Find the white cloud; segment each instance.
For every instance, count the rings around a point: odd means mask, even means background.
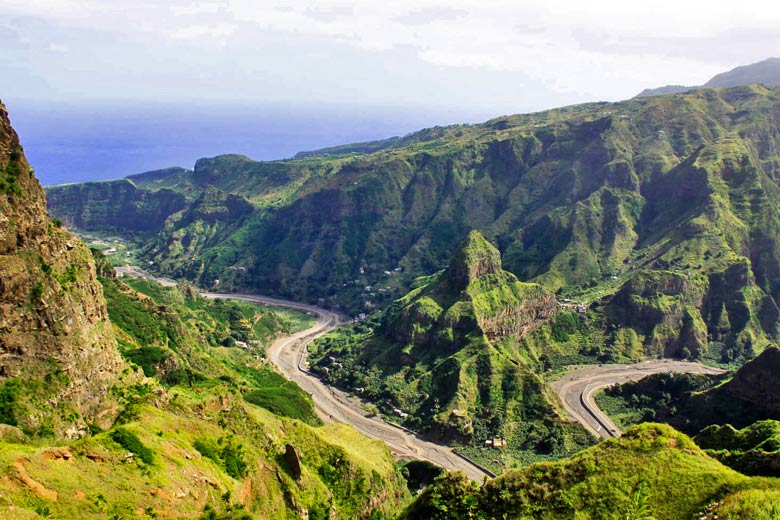
[[[140,0],[129,2],[113,0],[0,0],[0,17],[36,17],[73,31],[83,28],[98,28],[149,47],[166,44],[229,47],[234,61],[258,59],[252,50],[268,32],[303,41],[327,41],[362,50],[383,51],[412,47],[418,60],[435,67],[472,69],[476,75],[486,71],[519,72],[554,89],[590,98],[611,99],[625,98],[646,87],[670,83],[698,84],[724,69],[762,59],[780,49],[780,11],[775,1],[749,0],[728,3],[717,0],[657,0],[639,3],[622,0],[447,0],[396,0],[388,3],[371,0]]]
[[[189,40],[199,40],[203,38],[207,38],[219,42],[221,46],[226,44],[228,38],[237,31],[238,25],[227,23],[218,23],[216,24],[199,24],[179,27],[170,33],[170,37],[174,39]]]

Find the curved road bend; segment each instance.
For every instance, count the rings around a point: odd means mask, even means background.
[[[461,470],[471,479],[480,483],[487,473],[467,460],[459,456],[450,448],[425,441],[407,430],[387,422],[376,416],[370,416],[361,406],[358,400],[350,397],[344,392],[328,386],[304,368],[306,346],[315,339],[336,328],[342,322],[338,314],[312,305],[250,294],[229,294],[204,292],[202,296],[210,298],[236,299],[312,312],[318,315],[317,322],[311,328],[277,340],[267,349],[268,356],[286,378],[294,381],[312,396],[316,412],[325,423],[339,422],[351,424],[357,430],[367,436],[384,441],[394,455],[399,458],[425,460],[449,470]],[[176,285],[175,281],[155,276],[133,267],[116,267],[117,274],[152,279],[163,285]]]
[[[577,368],[565,374],[560,380],[550,383],[560,398],[570,416],[598,437],[604,438],[620,436],[621,432],[610,419],[595,403],[592,395],[598,390],[619,383],[639,380],[649,375],[666,372],[702,374],[723,374],[723,370],[712,368],[698,363],[676,360],[664,359],[647,361],[634,364],[593,365]]]
[[[215,298],[237,299],[313,312],[319,316],[316,324],[308,329],[277,340],[267,349],[269,358],[285,377],[295,382],[311,395],[318,415],[327,423],[337,422],[348,423],[364,435],[384,441],[396,457],[408,459],[423,459],[449,470],[461,470],[471,479],[480,483],[487,474],[480,468],[455,454],[452,449],[423,440],[408,431],[384,421],[380,417],[372,416],[362,409],[358,400],[337,389],[328,386],[304,368],[306,346],[315,339],[332,330],[341,323],[340,317],[335,313],[315,306],[260,296],[244,294],[201,293],[204,297]]]

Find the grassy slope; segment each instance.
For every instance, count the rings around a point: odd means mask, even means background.
[[[286,380],[273,369],[264,358],[264,347],[279,335],[304,329],[314,321],[310,316],[292,311],[282,311],[278,314],[267,307],[244,302],[204,299],[190,287],[167,288],[146,280],[138,279],[119,280],[103,277],[110,318],[116,330],[123,356],[140,366],[147,376],[154,376],[168,386],[209,386],[216,380],[227,382],[244,395],[245,399],[281,415],[302,420],[314,425],[320,424],[310,397],[294,383]]]
[[[778,480],[746,477],[711,459],[687,437],[664,425],[647,424],[628,431],[622,438],[605,441],[564,461],[540,464],[505,474],[480,488],[466,483],[456,475],[447,477],[425,491],[401,518],[535,518],[614,519],[627,517],[632,501],[637,495],[645,497],[652,516],[660,520],[697,519],[709,504],[725,499],[722,518],[752,518],[756,520],[770,519],[769,506],[777,497]],[[754,516],[739,516],[746,511],[766,511]],[[752,503],[744,506],[737,505],[742,498]]]
[[[128,450],[113,441],[109,432],[98,434],[62,447],[40,447],[33,445],[1,443],[0,466],[8,477],[1,480],[0,518],[37,518],[30,512],[50,510],[53,518],[126,518],[152,516],[150,511],[160,518],[192,518],[200,516],[206,504],[223,511],[228,503],[242,505],[252,518],[298,518],[305,509],[314,518],[327,518],[333,510],[338,518],[366,518],[373,513],[397,510],[407,498],[405,484],[387,450],[381,443],[363,438],[346,426],[312,428],[298,421],[284,419],[250,405],[224,386],[206,391],[175,390],[161,399],[160,394],[136,408],[136,414],[123,428],[133,433],[154,456],[151,465],[140,462],[139,457],[127,458]],[[218,446],[230,443],[237,448],[237,457],[246,467],[243,473],[231,474],[222,461],[215,461],[202,455],[196,447],[200,441]],[[302,475],[297,479],[283,457],[287,442],[295,446],[301,458]],[[45,498],[19,480],[19,463],[23,466],[26,475],[47,490],[56,491],[57,499]],[[66,461],[53,456],[63,449],[71,455]]]
[[[49,514],[56,518],[86,518],[129,517],[198,518],[207,505],[224,515],[249,513],[253,518],[297,518],[306,510],[311,518],[365,518],[398,510],[409,494],[386,448],[379,442],[369,441],[347,426],[310,427],[321,423],[314,413],[310,396],[286,380],[262,360],[263,346],[279,335],[308,327],[312,317],[292,312],[277,313],[269,308],[248,304],[198,298],[189,287],[165,288],[149,281],[103,279],[109,312],[124,356],[140,365],[150,378],[142,385],[116,388],[114,396],[123,407],[116,426],[107,432],[93,430],[93,435],[64,445],[43,439],[28,440],[9,430],[0,446],[0,466],[7,477],[1,480],[0,518],[23,518]],[[283,455],[289,442],[300,454],[302,472],[299,478]],[[128,431],[140,440],[140,445],[119,445],[115,439],[117,430]],[[145,446],[151,454],[151,462],[141,461]],[[66,449],[71,455],[66,461],[55,454]],[[235,340],[248,342],[249,350],[234,345]],[[56,501],[47,490],[57,492]],[[128,451],[136,453],[128,460]]]

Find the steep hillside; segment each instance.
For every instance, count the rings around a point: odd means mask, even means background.
[[[265,343],[307,320],[244,304],[204,300],[190,287],[164,289],[148,282],[124,282],[111,278],[113,268],[98,254],[97,269],[90,250],[46,215],[44,194],[25,159],[4,108],[0,105],[0,518],[215,518],[230,519],[345,518],[356,519],[383,518],[401,508],[409,499],[406,485],[385,445],[365,438],[346,425],[320,426],[309,395],[274,371],[263,357]],[[246,209],[238,197],[206,188],[189,211],[202,220],[229,218]]]
[[[721,426],[712,425],[704,429],[694,438],[695,442],[712,456],[726,465],[746,475],[759,475],[780,477],[780,421],[770,420],[763,420],[739,430],[728,424]]]
[[[182,387],[164,396],[150,384],[134,389],[135,405],[132,416],[126,416],[122,425],[63,446],[44,447],[7,440],[0,442],[0,465],[2,469],[0,509],[1,519],[38,518],[77,518],[81,519],[132,518],[179,519],[183,518],[256,519],[280,520],[294,518],[345,519],[385,518],[401,509],[410,498],[404,481],[386,447],[381,442],[367,439],[345,424],[313,428],[301,422],[277,416],[242,399],[226,382],[192,390]]]
[[[0,274],[0,393],[3,403],[0,421],[20,428],[26,433],[45,436],[76,437],[86,434],[88,426],[108,427],[119,411],[115,396],[109,394],[127,367],[118,354],[116,341],[107,318],[106,307],[89,250],[57,223],[49,220],[44,193],[25,158],[17,136],[11,126],[4,106],[0,104]]]
[[[65,185],[49,192],[49,207],[60,208],[54,212],[63,217],[62,221],[66,226],[84,230],[100,229],[105,230],[119,230],[125,232],[159,232],[170,215],[184,209],[186,204],[183,196],[176,192],[169,190],[150,192],[138,189],[135,183],[126,179],[117,181],[95,182]]]
[[[371,331],[361,324],[327,335],[310,347],[315,361],[312,370],[321,374],[326,381],[351,389],[375,402],[386,414],[400,416],[406,425],[423,431],[433,438],[472,447],[483,447],[486,440],[495,438],[508,440],[508,448],[500,457],[507,466],[523,458],[522,451],[559,457],[589,443],[589,436],[577,427],[562,420],[557,410],[555,397],[534,370],[533,353],[524,351],[520,339],[555,316],[557,309],[555,297],[538,285],[519,282],[515,276],[502,270],[499,251],[477,232],[471,232],[459,247],[447,269],[429,278],[426,283],[395,302]],[[476,456],[492,459],[500,456],[492,448]]]
[[[538,464],[518,471],[512,471],[479,487],[454,473],[439,479],[422,493],[401,518],[408,519],[425,518],[454,520],[470,518],[481,519],[498,518],[547,519],[578,518],[598,520],[653,518],[660,520],[705,519],[735,519],[769,520],[776,516],[779,497],[777,479],[749,478],[726,467],[709,457],[686,436],[664,425],[647,424],[627,431],[621,438],[605,441],[562,462]]]
[[[191,206],[209,184],[224,192],[242,196],[254,205],[254,211],[215,231],[202,220],[171,216],[162,233],[143,237],[144,255],[164,272],[223,287],[241,287],[344,308],[352,312],[369,311],[405,293],[415,278],[445,268],[459,242],[474,228],[500,246],[505,270],[587,308],[598,314],[609,334],[594,350],[607,351],[628,340],[641,354],[732,360],[750,358],[778,336],[780,284],[780,220],[774,208],[780,196],[780,91],[754,86],[720,90],[705,89],[677,95],[569,107],[536,114],[504,117],[482,124],[430,129],[369,155],[340,155],[260,164],[236,155],[199,161],[193,173],[179,172],[167,187],[185,193]],[[80,210],[52,205],[53,213],[65,221],[89,206],[89,196]]]
[[[294,383],[287,381],[265,361],[265,347],[280,335],[296,332],[313,324],[313,320],[304,315],[290,311],[262,308],[252,304],[201,298],[192,287],[166,288],[149,281],[138,279],[119,280],[111,278],[101,278],[108,304],[108,311],[115,329],[123,357],[140,366],[146,376],[156,378],[166,386],[190,386],[221,378],[231,382],[238,387],[246,400],[263,407],[279,415],[298,419],[313,425],[320,425],[321,421],[315,414],[311,397]]]

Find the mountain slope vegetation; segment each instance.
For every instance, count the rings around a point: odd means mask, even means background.
[[[185,277],[207,286],[239,287],[366,313],[406,293],[416,277],[444,269],[460,241],[475,228],[500,247],[506,271],[595,311],[603,322],[604,342],[593,347],[606,352],[627,341],[642,354],[739,361],[752,357],[778,336],[780,281],[780,218],[773,209],[779,195],[780,91],[757,86],[726,89],[710,89],[616,103],[585,104],[529,115],[507,116],[479,124],[427,129],[365,156],[354,152],[266,163],[232,155],[200,160],[193,169],[131,182],[147,198],[171,189],[187,200],[185,209],[170,213],[155,233],[143,235],[143,255],[163,273]],[[102,216],[88,207],[106,198],[80,185],[51,188],[49,195],[51,212],[66,223],[76,224],[76,217],[92,213],[97,217],[81,224],[82,229],[118,229],[112,223],[123,215]],[[239,217],[232,218],[230,196],[241,197]],[[207,213],[196,211],[204,196],[215,201]]]
[[[95,262],[88,248],[46,214],[44,193],[25,159],[4,107],[0,107],[0,518],[217,518],[221,519],[274,518],[382,518],[399,509],[410,499],[406,484],[385,445],[365,438],[347,425],[320,426],[309,395],[274,371],[262,357],[264,343],[307,322],[307,318],[244,304],[204,300],[189,286],[165,289],[148,282],[124,282],[111,277],[113,269],[100,254]],[[207,190],[199,199],[199,219],[220,211],[222,199],[230,209],[235,198]]]
[[[733,376],[683,375],[661,374],[646,377],[639,381],[616,386],[607,390],[596,399],[601,407],[618,418],[621,425],[626,426],[649,420],[668,423],[693,436],[708,426],[728,424],[737,428],[747,427],[756,422],[769,419],[780,420],[780,406],[777,374],[780,369],[780,349],[772,346],[744,365]]]
[[[777,480],[746,477],[710,458],[687,437],[664,425],[647,424],[628,430],[620,439],[611,439],[561,462],[539,464],[504,474],[481,487],[469,482],[460,474],[450,474],[441,478],[423,492],[401,517],[405,519],[422,518],[443,519],[488,518],[550,519],[569,518],[578,519],[655,518],[659,520],[673,520],[703,518],[770,520],[777,512],[777,502],[780,498]]]
[[[363,323],[324,336],[310,347],[313,357],[312,369],[329,382],[353,390],[379,405],[386,414],[402,417],[405,425],[425,432],[429,437],[476,448],[483,446],[486,440],[499,439],[499,449],[508,443],[501,457],[506,465],[533,454],[544,457],[560,457],[591,443],[589,435],[580,427],[563,420],[557,407],[557,399],[536,371],[536,352],[524,350],[527,345],[519,342],[524,336],[554,318],[558,310],[555,297],[539,285],[519,282],[514,275],[502,270],[500,254],[479,232],[473,231],[460,245],[447,269],[426,279],[419,287],[392,304],[375,326],[369,329]],[[495,469],[496,451],[492,445],[486,450],[471,449],[469,453]]]

